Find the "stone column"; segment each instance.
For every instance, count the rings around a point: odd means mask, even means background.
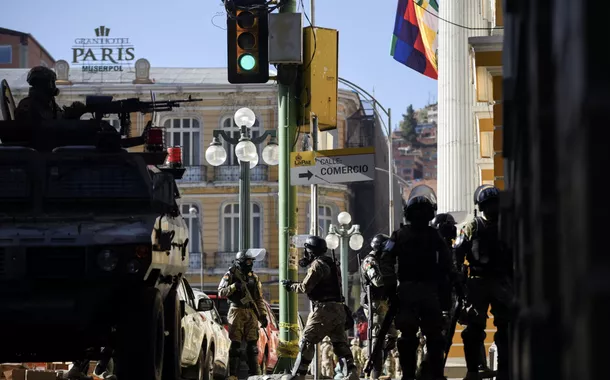
[[[475,102],[473,63],[467,37],[490,34],[488,30],[470,30],[464,27],[477,28],[487,28],[488,24],[481,15],[481,0],[463,0],[461,1],[445,1],[440,4],[439,15],[439,47],[438,51],[439,67],[438,90],[438,159],[437,188],[439,203],[439,212],[452,212],[459,224],[474,208],[472,198],[479,181],[476,163],[479,148],[473,109]]]

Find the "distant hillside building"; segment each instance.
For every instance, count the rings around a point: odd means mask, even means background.
[[[4,28],[0,28],[0,69],[17,68],[31,68],[37,66],[55,67],[55,60],[50,54],[31,34],[12,30]]]

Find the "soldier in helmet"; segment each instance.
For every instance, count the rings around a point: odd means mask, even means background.
[[[361,266],[361,270],[365,286],[371,286],[370,292],[372,300],[368,300],[368,291],[361,292],[361,303],[368,318],[370,311],[367,306],[372,305],[372,325],[367,327],[372,331],[372,338],[371,347],[374,347],[383,321],[388,311],[391,296],[396,294],[396,275],[393,263],[382,262],[381,258],[386,242],[391,238],[387,235],[383,234],[378,234],[371,240],[371,246],[372,250],[363,260]],[[396,346],[397,332],[393,324],[389,329],[385,339],[384,350],[381,356],[376,357],[373,362],[374,364],[371,374],[371,379],[378,379],[382,373],[384,363],[390,351]]]
[[[513,294],[512,281],[512,258],[505,244],[500,240],[498,227],[499,211],[499,190],[495,187],[488,185],[483,185],[476,189],[474,196],[474,202],[483,216],[477,216],[467,223],[456,240],[455,249],[458,263],[464,263],[465,258],[469,264],[469,275],[467,281],[467,325],[462,334],[465,355],[468,371],[465,379],[476,380],[482,377],[479,371],[484,363],[481,359],[481,348],[486,336],[485,332],[488,309],[490,305],[497,331],[494,336],[498,352],[498,369],[497,380],[508,380],[509,361],[509,353],[508,330],[511,319],[511,306]]]
[[[80,102],[75,102],[69,107],[60,108],[55,101],[55,97],[59,94],[59,90],[56,86],[57,77],[54,71],[44,66],[37,66],[30,70],[27,77],[27,81],[30,86],[28,96],[21,100],[16,109],[15,116],[16,120],[34,123],[47,120],[66,119],[79,119],[85,112],[85,105]]]
[[[451,253],[447,244],[436,229],[430,226],[430,221],[435,217],[436,205],[436,197],[433,190],[425,185],[419,185],[412,190],[404,209],[406,224],[393,233],[385,247],[387,254],[398,260],[398,288],[397,295],[400,306],[395,320],[396,326],[402,333],[397,343],[403,380],[413,380],[416,376],[417,350],[419,345],[418,330],[420,329],[426,339],[427,353],[427,361],[429,365],[429,379],[437,380],[444,379],[444,358],[445,340],[442,334],[443,318],[439,295],[439,289],[451,272]]]
[[[359,376],[353,356],[349,346],[345,327],[347,319],[346,310],[342,293],[340,272],[336,262],[331,258],[325,255],[327,251],[327,245],[325,240],[317,236],[309,236],[304,245],[304,257],[298,261],[302,268],[309,267],[305,279],[301,282],[293,282],[289,280],[283,280],[282,284],[287,291],[307,294],[313,306],[313,310],[309,315],[306,325],[301,336],[300,351],[292,371],[292,378],[303,380],[314,355],[315,346],[327,336],[331,339],[335,355],[342,361],[344,370],[348,374],[344,377],[351,380],[357,380]]]
[[[268,323],[262,291],[262,286],[257,276],[253,273],[254,257],[250,256],[249,251],[239,251],[236,256],[235,263],[222,278],[218,288],[219,296],[228,298],[230,305],[228,313],[228,330],[231,343],[229,353],[229,379],[237,380],[240,363],[242,341],[246,341],[246,356],[250,376],[258,375],[260,371],[258,363],[258,352],[259,322],[264,329]]]

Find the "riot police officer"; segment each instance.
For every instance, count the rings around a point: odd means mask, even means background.
[[[360,377],[349,346],[345,328],[347,319],[352,317],[347,315],[341,288],[341,281],[340,272],[336,262],[331,258],[325,255],[327,251],[327,245],[325,240],[317,236],[309,236],[304,245],[304,256],[299,261],[299,265],[304,268],[309,266],[306,276],[302,282],[293,282],[289,280],[283,280],[282,284],[287,291],[306,294],[312,303],[313,309],[309,316],[301,337],[300,351],[292,371],[292,378],[303,380],[314,355],[315,346],[327,336],[330,337],[335,355],[343,362],[342,368],[347,369],[347,379],[356,380]]]
[[[15,112],[15,119],[19,121],[24,121],[34,123],[46,120],[65,119],[78,119],[85,113],[85,105],[80,102],[75,102],[69,107],[60,108],[55,101],[55,97],[59,94],[59,90],[56,86],[57,77],[54,71],[44,66],[37,66],[30,70],[27,77],[27,81],[30,86],[28,96],[21,100],[18,105]]]
[[[361,266],[361,271],[364,282],[365,289],[361,294],[361,303],[368,319],[372,308],[372,325],[367,326],[371,331],[372,340],[371,347],[374,347],[383,321],[388,311],[390,296],[396,293],[396,274],[393,265],[381,261],[382,253],[386,243],[390,237],[384,234],[378,234],[372,239],[371,244],[372,251],[363,259]],[[374,366],[371,372],[371,379],[378,379],[382,372],[384,363],[390,351],[395,348],[397,336],[397,332],[393,324],[386,335],[383,354],[374,359]],[[370,301],[368,298],[369,292],[371,296]],[[370,291],[366,290],[370,285]]]
[[[469,276],[467,280],[468,302],[467,326],[462,333],[465,354],[468,370],[466,379],[471,380],[481,378],[479,371],[481,364],[481,348],[486,336],[485,329],[488,309],[490,305],[497,331],[494,338],[498,351],[498,380],[508,380],[508,343],[508,332],[513,292],[512,285],[512,259],[509,252],[499,237],[498,225],[499,209],[499,190],[491,185],[483,185],[476,189],[474,196],[474,202],[484,216],[475,216],[463,229],[456,242],[456,256],[459,263],[463,263],[465,258],[469,264]]]
[[[229,379],[237,380],[239,370],[242,341],[246,340],[246,357],[250,376],[258,375],[260,371],[258,363],[258,352],[259,322],[264,329],[268,325],[267,315],[262,292],[262,286],[258,278],[252,271],[255,257],[251,255],[250,251],[239,251],[236,255],[235,263],[223,277],[220,282],[218,289],[220,297],[227,297],[231,306],[228,312],[228,330],[231,343],[229,353]]]
[[[429,373],[431,380],[444,379],[444,357],[445,341],[442,334],[443,318],[439,296],[439,288],[451,273],[451,254],[449,248],[436,229],[429,225],[435,215],[436,207],[436,197],[433,190],[425,185],[419,185],[412,190],[404,210],[405,218],[408,223],[393,233],[391,238],[386,245],[386,250],[398,260],[398,298],[400,306],[395,320],[396,326],[402,333],[397,343],[403,375],[402,379],[414,379],[416,374],[417,349],[419,344],[418,333],[419,327],[425,336],[428,354]]]

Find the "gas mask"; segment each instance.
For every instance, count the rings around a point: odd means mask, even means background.
[[[303,257],[299,260],[299,266],[303,268],[305,268],[309,266],[314,259],[314,255],[308,249],[304,249],[303,253]]]
[[[253,263],[254,265],[253,259],[249,258],[241,260],[240,259],[237,263],[242,273],[246,274],[251,272],[253,268]]]
[[[439,231],[441,235],[442,236],[446,239],[455,239],[457,236],[457,231],[456,226],[448,223],[444,223],[439,226]]]

